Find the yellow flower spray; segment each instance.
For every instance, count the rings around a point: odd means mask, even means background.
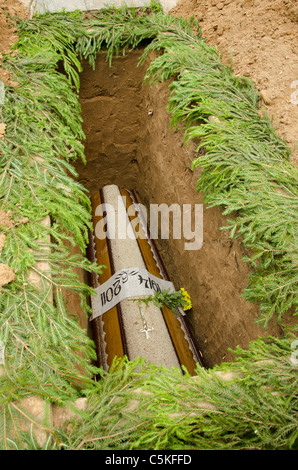
[[[149,301],[153,301],[156,306],[161,307],[164,305],[168,306],[174,313],[179,313],[179,309],[182,309],[184,311],[190,310],[192,308],[192,304],[190,296],[187,291],[183,288],[179,289],[181,290],[170,293],[168,290],[159,292],[155,292],[154,295],[151,295],[145,298],[137,299],[129,299],[132,301],[144,302],[148,306]]]
[[[184,311],[189,310],[192,308],[192,304],[190,296],[187,291],[183,288],[181,288],[182,296],[182,300],[184,304],[182,307]]]

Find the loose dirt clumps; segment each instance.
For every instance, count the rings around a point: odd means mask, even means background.
[[[15,274],[11,268],[7,265],[2,263],[0,263],[0,291],[2,286],[8,284],[13,281],[15,280]],[[10,211],[6,212],[2,210],[0,210],[0,228],[4,226],[10,228],[14,227],[13,226],[13,222],[11,220],[11,213]],[[5,244],[6,238],[6,237],[4,233],[0,233],[0,255],[2,251]]]
[[[16,0],[1,0],[0,9],[0,78],[6,85],[15,86],[18,84],[12,80],[9,72],[1,68],[1,60],[3,55],[11,53],[11,47],[17,40],[17,35],[15,29],[12,24],[12,20],[8,17],[14,18],[18,18],[23,19],[27,17],[28,13],[28,9],[20,2]]]
[[[2,286],[7,284],[15,280],[15,275],[13,271],[8,265],[4,264],[0,264],[0,290]]]
[[[6,85],[16,86],[18,84],[11,79],[9,72],[1,68],[1,60],[4,54],[9,54],[11,46],[16,42],[17,38],[15,30],[11,25],[11,21],[7,15],[14,17],[25,18],[27,14],[27,9],[20,2],[13,0],[1,0],[0,11],[0,79]],[[9,266],[2,263],[0,266],[0,288],[5,285],[11,282],[15,279],[15,274]],[[0,225],[12,228],[14,224],[11,219],[11,212],[5,212],[1,210],[0,213]],[[1,120],[1,107],[0,109],[0,138],[4,138],[6,125]],[[0,254],[4,246],[6,238],[3,232],[0,235]]]

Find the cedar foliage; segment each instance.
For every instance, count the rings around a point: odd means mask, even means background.
[[[197,380],[179,372],[145,364],[141,359],[133,362],[118,359],[108,374],[91,366],[95,354],[93,344],[65,308],[63,289],[72,289],[80,294],[87,315],[90,311],[86,300],[93,292],[91,288],[79,282],[72,269],[77,266],[96,273],[103,269],[86,260],[87,229],[91,228],[89,199],[83,187],[74,180],[76,175],[71,162],[78,158],[84,159],[83,134],[78,100],[80,61],[84,57],[94,67],[97,51],[105,49],[109,63],[114,56],[137,46],[145,39],[152,40],[144,50],[143,61],[151,52],[156,54],[144,78],[152,83],[171,79],[169,106],[173,125],[184,125],[186,139],[198,139],[198,153],[192,165],[203,168],[197,189],[204,192],[206,205],[221,205],[225,214],[234,216],[227,223],[231,236],[241,236],[250,254],[246,260],[255,268],[244,296],[249,300],[258,302],[261,308],[260,319],[265,325],[274,314],[281,322],[283,313],[297,305],[297,170],[290,162],[290,152],[284,141],[277,136],[268,116],[259,113],[257,92],[250,80],[234,76],[231,68],[222,64],[216,50],[202,41],[199,26],[195,21],[132,9],[113,9],[86,18],[80,12],[45,15],[17,23],[19,38],[14,47],[18,52],[5,58],[4,65],[18,83],[18,88],[6,88],[6,100],[0,116],[7,126],[4,138],[0,140],[1,166],[0,187],[1,209],[12,213],[12,228],[1,226],[7,240],[1,254],[1,262],[9,265],[16,274],[16,280],[1,288],[0,341],[4,345],[0,389],[0,440],[2,449],[38,448],[33,434],[20,430],[21,419],[32,423],[34,419],[17,403],[31,395],[41,396],[47,403],[70,404],[78,397],[87,396],[87,408],[69,431],[50,428],[46,448],[155,449],[295,448],[297,444],[297,365],[290,360],[295,327],[282,338],[253,341],[248,351],[237,349],[239,360],[232,364],[223,364],[217,370],[240,371],[242,375],[227,383],[218,378],[215,371],[197,370]],[[82,248],[82,256],[71,256],[64,243],[66,239]],[[41,291],[27,279],[31,269],[41,277]],[[132,398],[139,400],[138,413],[128,410]],[[48,262],[49,273],[38,270],[38,262]],[[211,409],[202,410],[198,404],[202,400],[211,404]],[[51,227],[44,226],[41,220],[50,215]],[[95,373],[103,374],[99,383],[92,380]],[[61,62],[67,75],[59,73],[58,66]],[[209,115],[217,117],[218,121],[209,122]],[[140,387],[149,394],[139,394]]]
[[[262,450],[295,448],[298,439],[297,424],[297,377],[295,367],[289,360],[290,348],[281,341],[274,338],[269,338],[265,347],[263,339],[252,343],[250,351],[238,350],[239,362],[227,366],[227,370],[242,374],[227,381],[217,373],[224,370],[224,366],[207,371],[198,366],[196,377],[191,377],[186,372],[182,378],[179,369],[168,369],[148,364],[139,359],[134,361],[116,360],[108,373],[102,373],[102,379],[97,383],[92,391],[88,391],[88,404],[81,421],[74,420],[67,432],[59,434],[60,441],[73,449],[82,449],[100,450],[109,449],[140,450],[185,449],[189,450],[208,449],[255,449]],[[259,361],[260,353],[263,357],[263,361]]]

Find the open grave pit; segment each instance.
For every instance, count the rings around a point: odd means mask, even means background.
[[[86,165],[79,162],[75,164],[79,180],[88,190],[91,195],[106,185],[115,184],[120,187],[134,190],[140,203],[145,205],[149,211],[150,204],[165,204],[194,205],[203,203],[203,195],[196,192],[196,185],[201,169],[191,170],[191,163],[195,155],[196,142],[184,145],[184,128],[170,128],[171,117],[167,110],[169,94],[168,82],[155,84],[143,83],[146,68],[149,64],[149,57],[144,65],[137,66],[143,50],[140,48],[129,52],[124,56],[114,57],[110,67],[103,52],[98,54],[94,71],[86,61],[82,65],[80,96],[84,130],[86,137],[85,145]],[[210,208],[203,205],[203,246],[197,250],[185,250],[185,240],[171,237],[155,240],[170,277],[177,288],[184,287],[191,295],[193,308],[188,316],[196,341],[207,365],[211,367],[224,361],[231,361],[235,357],[227,350],[236,346],[247,347],[250,340],[269,335],[280,336],[282,330],[273,320],[266,329],[255,322],[259,315],[258,305],[247,302],[242,295],[248,281],[250,269],[242,260],[245,251],[239,240],[231,239],[226,231],[219,230],[227,222],[218,207]]]

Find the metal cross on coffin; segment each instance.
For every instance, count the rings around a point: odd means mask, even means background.
[[[154,330],[153,326],[148,328],[147,323],[145,319],[144,315],[142,311],[142,309],[139,305],[139,309],[140,313],[143,323],[143,329],[139,330],[141,332],[145,333],[146,337],[146,339],[149,339],[149,332]]]
[[[149,332],[154,330],[153,326],[152,328],[148,328],[146,324],[145,327],[142,329],[138,331],[143,332],[146,334],[146,339],[147,339],[151,338],[149,336]]]

